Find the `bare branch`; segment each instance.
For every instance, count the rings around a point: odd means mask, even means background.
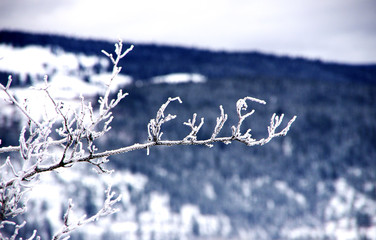
[[[119,211],[119,210],[113,207],[116,203],[120,201],[122,196],[120,195],[114,199],[115,193],[111,191],[111,186],[109,186],[105,192],[106,195],[104,203],[101,209],[94,215],[89,218],[86,217],[86,215],[82,216],[78,221],[72,222],[69,217],[73,214],[73,204],[72,199],[69,199],[69,204],[66,212],[63,219],[63,227],[56,233],[54,235],[52,239],[54,240],[58,240],[70,233],[79,227],[92,222],[97,221],[101,217],[109,215]]]
[[[121,39],[119,39],[118,43],[115,44],[115,47],[116,59],[114,59],[112,54],[110,54],[103,50],[101,51],[108,57],[109,57],[113,64],[113,68],[112,75],[107,86],[108,86],[106,91],[104,97],[100,99],[100,114],[103,115],[103,112],[105,108],[109,108],[108,102],[108,98],[110,93],[110,86],[115,77],[118,75],[121,70],[121,67],[118,67],[118,64],[121,59],[126,56],[129,52],[133,50],[134,46],[132,44],[123,54],[122,52],[122,48],[123,44]],[[124,95],[122,98],[125,97]],[[119,95],[118,98],[119,100]]]
[[[203,126],[204,122],[204,118],[201,118],[201,121],[199,125],[197,126],[195,126],[196,119],[197,115],[195,112],[193,115],[192,121],[190,118],[188,121],[189,122],[184,122],[184,124],[190,127],[191,127],[191,131],[183,140],[183,141],[187,141],[191,140],[192,141],[197,139],[197,134],[201,127]]]
[[[167,107],[171,102],[175,101],[179,101],[179,103],[183,103],[182,102],[179,96],[174,98],[168,98],[168,100],[162,105],[158,111],[155,119],[151,119],[148,125],[148,131],[149,141],[152,141],[157,142],[161,140],[161,135],[162,137],[163,132],[161,132],[161,127],[164,123],[176,118],[176,115],[174,115],[168,114],[165,118],[164,112]]]
[[[217,122],[211,138],[213,139],[219,134],[223,127],[225,122],[227,121],[228,115],[224,113],[224,110],[222,105],[220,105],[220,108],[221,114],[218,118],[217,116]]]
[[[7,95],[11,103],[15,104],[20,111],[31,121],[36,125],[39,127],[40,127],[40,123],[34,119],[33,118],[21,104],[16,100],[14,96],[10,93],[9,88],[11,84],[12,80],[12,76],[9,76],[7,84],[5,87],[0,83],[0,87]]]

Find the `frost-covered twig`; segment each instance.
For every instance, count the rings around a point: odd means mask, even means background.
[[[223,127],[225,122],[227,121],[228,115],[224,113],[224,110],[222,105],[220,105],[220,108],[221,114],[217,119],[215,128],[211,137],[211,139],[215,139],[218,134],[219,134]]]
[[[3,236],[1,232],[1,230],[0,233],[0,240],[15,240],[17,237],[19,233],[19,230],[25,226],[27,222],[25,221],[24,221],[20,224],[16,224],[15,222],[9,221],[0,221],[0,230],[6,226],[4,225],[9,225],[14,226],[13,234],[9,237]],[[34,230],[32,235],[28,238],[25,240],[34,240],[32,239],[40,240],[40,237],[36,235],[38,231]],[[22,238],[19,239],[22,240]]]
[[[175,101],[179,101],[179,103],[183,103],[182,102],[179,96],[174,98],[168,98],[167,102],[163,104],[160,108],[157,113],[156,118],[150,120],[149,124],[148,125],[148,131],[149,141],[151,141],[158,142],[163,134],[163,132],[161,132],[161,127],[164,123],[176,118],[176,115],[174,115],[168,114],[165,118],[164,113],[164,112],[167,107],[171,102]]]
[[[193,120],[189,119],[188,120],[187,122],[184,122],[184,125],[191,127],[191,132],[182,140],[185,141],[192,141],[197,140],[197,134],[199,130],[200,130],[204,123],[204,118],[201,118],[201,121],[199,125],[195,126],[197,114],[195,113],[194,112],[192,119]]]
[[[63,218],[63,225],[61,229],[56,233],[54,235],[52,239],[54,240],[58,240],[64,237],[64,239],[68,239],[70,233],[76,229],[88,223],[96,221],[101,217],[113,214],[120,210],[113,207],[115,204],[121,200],[121,195],[114,199],[115,192],[111,192],[111,186],[109,186],[105,192],[106,196],[104,203],[101,209],[94,215],[88,218],[86,215],[82,216],[78,221],[71,221],[71,217],[73,210],[72,210],[74,205],[71,198],[69,200],[69,204],[66,212]]]
[[[233,132],[231,136],[223,137],[217,137],[227,119],[227,114],[224,114],[223,106],[220,106],[221,114],[217,119],[217,124],[210,139],[197,140],[197,134],[198,132],[204,124],[204,118],[201,119],[201,123],[196,127],[195,124],[197,115],[193,114],[193,119],[183,123],[191,127],[191,132],[186,137],[181,140],[162,140],[161,138],[163,133],[161,130],[164,123],[173,119],[177,116],[169,114],[165,117],[165,111],[170,102],[177,100],[181,102],[180,97],[169,98],[166,103],[163,104],[158,111],[155,119],[151,119],[148,125],[149,142],[143,143],[139,143],[113,150],[111,150],[76,159],[77,162],[83,162],[97,158],[105,158],[114,155],[141,149],[150,149],[150,147],[158,145],[164,146],[187,145],[205,145],[211,147],[213,143],[220,142],[227,144],[236,141],[246,144],[248,146],[263,145],[270,141],[273,138],[286,135],[292,124],[296,119],[295,115],[280,132],[276,133],[276,129],[282,124],[283,116],[272,115],[270,126],[268,128],[269,133],[268,137],[257,140],[252,138],[249,129],[243,134],[241,132],[241,126],[245,119],[253,114],[254,110],[242,115],[241,110],[247,110],[247,105],[244,101],[249,100],[265,104],[265,101],[250,97],[246,97],[238,101],[236,105],[239,119],[237,126],[232,126]]]
[[[119,39],[118,43],[115,44],[115,50],[116,58],[112,57],[114,56],[104,50],[101,51],[108,57],[109,57],[113,64],[113,68],[112,75],[109,82],[107,85],[108,87],[105,94],[103,98],[100,99],[101,106],[100,107],[100,113],[101,115],[105,115],[104,111],[106,107],[107,109],[111,106],[108,105],[108,98],[110,93],[110,89],[109,87],[115,78],[120,72],[122,68],[118,66],[119,61],[126,56],[129,52],[133,50],[134,46],[132,44],[126,51],[122,52],[122,51],[123,44],[121,39]]]
[[[8,79],[6,86],[5,86],[0,83],[0,89],[4,91],[8,97],[10,102],[13,104],[15,104],[20,111],[26,116],[28,120],[32,122],[39,127],[40,127],[40,123],[33,118],[28,112],[26,108],[19,103],[14,97],[10,91],[9,89],[12,81],[12,76],[9,76]]]
[[[81,96],[80,106],[77,110],[71,109],[65,110],[63,102],[57,101],[50,93],[47,75],[44,79],[45,84],[40,90],[46,95],[52,104],[56,112],[56,116],[50,119],[44,118],[40,123],[30,115],[28,109],[33,106],[24,105],[20,104],[9,90],[12,80],[10,75],[6,86],[0,85],[0,90],[3,90],[9,98],[9,102],[15,105],[26,118],[29,123],[21,129],[19,140],[19,146],[0,147],[0,153],[9,153],[13,151],[18,151],[22,159],[17,166],[13,164],[9,156],[0,168],[1,172],[0,177],[0,221],[15,217],[26,212],[25,206],[28,200],[24,198],[24,193],[38,183],[36,180],[39,174],[45,172],[50,172],[60,168],[72,167],[77,161],[75,160],[83,157],[85,153],[92,155],[98,150],[94,143],[95,139],[99,138],[111,129],[110,124],[113,118],[111,110],[128,94],[124,93],[120,90],[115,99],[110,99],[110,91],[113,84],[113,80],[121,70],[117,65],[120,59],[124,57],[128,52],[132,50],[133,46],[124,52],[122,52],[122,44],[120,40],[115,46],[116,61],[111,54],[110,58],[114,64],[114,69],[110,81],[106,83],[106,89],[104,95],[99,99],[100,107],[99,113],[94,111],[90,102],[86,103],[83,96]],[[111,171],[106,170],[103,165],[109,160],[105,158],[90,158],[85,161],[95,167],[99,172],[110,173]],[[105,202],[103,210],[97,217],[112,213],[108,208],[116,202]],[[55,130],[61,138],[57,138],[52,135],[52,130]],[[61,119],[60,127],[54,128],[59,123],[59,119]],[[102,129],[98,129],[98,125],[103,125]],[[87,223],[86,221],[80,223],[81,225]],[[86,144],[87,148],[83,149]]]

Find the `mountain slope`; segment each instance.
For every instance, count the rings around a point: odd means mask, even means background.
[[[254,52],[245,53],[239,52],[207,51],[199,49],[170,46],[147,44],[136,44],[135,50],[124,59],[122,64],[126,67],[126,74],[138,79],[148,79],[155,76],[178,72],[193,72],[202,74],[212,79],[235,77],[273,77],[294,78],[315,80],[358,81],[376,83],[375,77],[376,73],[376,65],[347,65],[307,60],[300,58],[280,57]],[[0,43],[13,45],[15,47],[22,47],[32,45],[40,45],[56,49],[61,49],[67,52],[81,53],[85,55],[90,55],[103,56],[103,54],[99,51],[103,49],[109,52],[113,50],[113,43],[98,40],[86,39],[79,39],[70,37],[41,34],[31,34],[4,30],[0,32]]]

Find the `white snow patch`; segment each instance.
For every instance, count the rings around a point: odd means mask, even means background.
[[[242,189],[242,191],[243,195],[247,198],[251,197],[252,193],[252,185],[250,181],[246,180],[241,183]]]
[[[98,224],[94,223],[95,224],[88,224],[83,227],[84,229],[85,227],[85,235],[86,239],[101,239],[101,236],[105,233],[105,229],[98,227]],[[83,230],[81,229],[80,229],[78,230]]]
[[[169,206],[169,197],[167,194],[163,194],[156,192],[150,194],[149,210],[142,212],[139,216],[139,233],[140,231],[144,239],[167,239],[175,239],[171,236],[175,236],[178,239],[182,239],[193,234],[194,228],[197,228],[201,236],[227,236],[232,230],[230,221],[227,216],[219,215],[202,215],[198,207],[190,204],[181,206],[180,213],[172,212]]]
[[[298,203],[303,206],[306,206],[307,204],[306,198],[301,194],[296,192],[288,186],[286,182],[278,181],[277,180],[274,184],[275,187],[282,193],[283,193],[289,198],[293,199]]]
[[[57,115],[52,103],[46,94],[41,91],[35,89],[29,88],[11,88],[12,93],[20,104],[25,105],[26,103],[30,116],[37,120],[41,119],[45,117],[50,119]],[[14,105],[6,105],[3,107],[7,108],[7,107],[15,109]],[[22,114],[19,111],[18,114]]]
[[[348,173],[356,177],[360,177],[362,174],[362,170],[359,168],[355,167],[351,167],[348,169]]]
[[[204,191],[205,195],[208,199],[212,200],[216,199],[216,194],[214,188],[212,184],[206,183],[204,186]]]
[[[124,229],[125,230],[128,232],[130,232],[136,234],[136,233],[138,229],[138,225],[136,222],[132,221],[126,221],[122,222],[115,222],[111,223],[111,231],[115,233],[124,233]]]
[[[76,77],[57,73],[51,77],[48,81],[49,86],[48,90],[52,97],[57,101],[64,100],[64,109],[76,110],[80,107],[81,101],[80,96],[89,97],[93,97],[104,92],[105,87],[104,83],[98,80],[106,77],[98,75],[93,77],[98,81],[92,84],[84,81]],[[30,88],[11,88],[10,90],[19,102],[28,104],[28,110],[33,118],[38,120],[43,118],[52,119],[57,115],[54,105],[44,91],[38,90],[45,87],[45,82],[39,82]],[[118,76],[110,87],[114,91],[118,90],[119,86],[131,83],[130,77],[122,76]],[[12,106],[7,104],[2,101],[1,105],[3,105],[1,116],[11,111]],[[9,98],[2,90],[0,96],[0,100]]]
[[[53,119],[58,115],[55,109],[53,102],[49,98],[46,93],[42,91],[37,89],[43,85],[37,85],[36,88],[12,88],[11,91],[18,101],[22,104],[27,104],[27,108],[29,113],[33,118],[37,120],[43,119]],[[94,88],[74,78],[65,76],[59,77],[62,81],[56,81],[58,80],[51,81],[50,92],[51,96],[56,100],[54,101],[64,100],[63,111],[70,109],[74,110],[78,108],[80,104],[79,99],[80,94],[77,90],[73,91],[71,84],[73,84],[88,91],[94,91]],[[4,108],[14,108],[14,106],[10,105],[4,104]],[[61,86],[55,86],[56,83]],[[63,82],[66,81],[66,84]]]
[[[195,83],[202,83],[206,82],[206,77],[200,74],[195,73],[189,74],[191,73],[174,73],[172,74],[171,74],[160,76],[155,77],[151,79],[151,82],[156,84],[165,83],[171,84],[188,83],[190,82]]]
[[[112,182],[112,184],[124,184],[131,185],[135,191],[142,191],[148,181],[148,177],[142,174],[132,173],[129,171],[116,171],[116,172],[110,175],[106,175],[104,179],[107,182]]]
[[[44,208],[44,214],[50,221],[52,227],[55,231],[61,227],[59,220],[61,216],[62,211],[60,206],[67,205],[67,199],[64,199],[61,197],[63,192],[60,187],[53,187],[52,183],[55,182],[54,178],[51,174],[47,174],[40,177],[41,181],[33,187],[31,191],[28,194],[28,198],[32,200],[28,203],[33,202],[32,208],[28,208],[28,217],[31,217],[32,221],[36,222],[41,223],[40,213],[39,210]],[[34,201],[31,199],[37,199]],[[30,204],[27,205],[30,206]]]
[[[150,195],[150,197],[149,208],[150,212],[155,213],[161,220],[165,220],[169,218],[169,196],[166,194],[160,194],[156,192],[155,192]]]
[[[180,210],[180,213],[182,224],[184,227],[184,229],[192,229],[192,224],[194,217],[200,215],[200,210],[197,205],[185,204],[187,205],[183,205]]]
[[[56,74],[48,81],[51,86],[49,90],[51,95],[56,98],[61,99],[78,99],[81,94],[84,96],[92,96],[100,92],[102,88],[99,86],[95,86],[80,79],[76,77],[64,75]]]
[[[365,184],[364,182],[364,187],[363,187],[365,191],[370,192],[374,190],[375,187],[376,189],[376,184],[372,182],[366,182]]]
[[[356,215],[353,213],[360,212],[367,213],[371,219],[371,223],[376,223],[376,202],[358,191],[347,183],[346,179],[340,177],[335,184],[336,193],[330,200],[325,210],[325,218],[328,219],[325,228],[326,233],[328,236],[332,236],[336,239],[358,239],[360,233],[368,238],[373,239],[376,232],[376,226],[362,227],[357,226],[357,222]]]
[[[321,181],[318,181],[316,185],[316,189],[318,194],[321,195],[325,194],[326,192],[326,187],[325,182]]]
[[[83,216],[86,212],[79,207],[85,202],[86,191],[79,191],[83,189],[90,189],[91,193],[91,200],[98,210],[103,205],[105,190],[109,184],[118,188],[117,194],[122,194],[122,201],[115,206],[118,207],[124,206],[128,209],[121,213],[107,217],[100,218],[101,221],[86,225],[78,230],[84,233],[90,239],[102,239],[103,235],[110,231],[115,234],[121,232],[125,234],[137,234],[138,224],[135,215],[136,211],[132,208],[132,204],[129,197],[128,186],[130,186],[134,189],[142,190],[147,181],[147,177],[140,174],[133,174],[128,171],[118,171],[110,175],[101,175],[100,177],[93,171],[88,171],[88,166],[78,165],[73,168],[61,169],[56,173],[41,175],[41,181],[32,190],[29,194],[30,198],[28,206],[34,206],[28,210],[27,220],[33,223],[37,223],[42,225],[46,218],[52,225],[53,232],[55,232],[63,225],[61,217],[66,210],[68,203],[68,198],[73,198],[74,207],[71,217],[73,221]],[[157,208],[159,213],[159,205],[166,203],[162,201],[153,201],[153,209]],[[170,211],[165,209],[165,213]]]
[[[45,68],[46,64],[50,64],[54,62],[56,57],[51,53],[50,49],[37,46],[29,46],[22,48],[15,48],[9,45],[4,45],[0,44],[0,53],[1,57],[3,57],[0,61],[0,70],[14,73],[35,74],[46,74],[46,70]]]
[[[132,77],[130,76],[120,74],[116,76],[116,77],[111,84],[111,92],[115,92],[116,91],[121,87],[131,84],[133,81]],[[103,86],[104,86],[110,83],[110,79],[112,78],[112,74],[110,73],[100,73],[102,74],[98,74],[90,76],[90,81],[95,84],[99,85],[103,90]]]
[[[336,181],[335,186],[337,194],[331,199],[329,203],[325,213],[327,218],[331,219],[345,215],[348,209],[348,206],[350,203],[353,204],[354,196],[355,198],[355,193],[354,189],[350,187],[347,183],[345,179],[341,178]]]
[[[87,68],[92,68],[98,63],[98,59],[97,57],[89,56],[82,54],[78,54],[77,56],[78,60],[82,67]],[[108,65],[108,61],[104,62],[100,62],[103,63],[101,64]]]
[[[43,91],[36,91],[35,89],[44,88],[46,84],[42,80],[44,75],[48,75],[49,92],[56,101],[64,100],[66,109],[76,109],[80,103],[80,96],[88,97],[92,97],[98,94],[103,94],[109,79],[111,79],[111,74],[98,74],[94,75],[94,66],[99,65],[103,69],[108,66],[109,62],[105,57],[91,56],[87,56],[83,54],[77,54],[66,52],[61,49],[51,49],[50,47],[34,46],[32,45],[20,48],[9,45],[0,44],[0,71],[8,72],[20,75],[20,80],[25,82],[27,74],[31,77],[31,81],[33,89],[11,87],[10,90],[21,103],[27,101],[29,110],[32,117],[38,120],[44,117],[49,119],[53,118],[56,112],[52,103]],[[117,91],[120,87],[132,82],[131,78],[127,76],[118,75],[111,84],[111,92]],[[5,103],[2,107],[1,116],[10,111],[10,106]],[[83,80],[84,76],[92,76],[89,78],[95,82],[90,83]],[[8,99],[4,93],[0,93],[0,97],[4,99]]]
[[[263,177],[256,178],[253,183],[253,185],[257,188],[263,187],[271,182],[271,180],[269,176],[261,176]]]
[[[202,215],[199,208],[195,205],[187,204],[188,205],[183,205],[180,211],[181,222],[182,226],[180,228],[186,230],[183,232],[189,233],[192,231],[194,222],[198,223],[199,232],[201,236],[217,236],[215,235],[227,236],[232,230],[230,219],[226,216],[220,215]]]
[[[268,210],[269,209],[274,209],[275,207],[275,202],[272,200],[267,200],[266,205]]]
[[[289,137],[285,137],[287,138],[284,138],[282,145],[282,150],[284,155],[288,157],[291,157],[293,152],[293,145],[291,139]]]
[[[301,226],[303,227],[299,227],[291,229],[283,229],[282,234],[287,239],[323,239],[325,236],[324,231],[323,233],[322,229],[311,227],[305,226]]]
[[[154,192],[150,194],[149,209],[150,210],[140,213],[139,219],[141,224],[140,225],[140,229],[143,233],[143,235],[149,236],[149,240],[152,235],[168,236],[173,233],[176,225],[178,225],[177,218],[174,218],[173,214],[170,210],[169,205],[169,195]],[[162,239],[161,237],[158,238]]]
[[[92,67],[97,63],[104,67],[108,66],[108,62],[104,57],[90,56],[86,56],[82,54],[77,55],[73,53],[69,53],[62,50],[58,50],[52,51],[51,48],[32,45],[20,48],[11,46],[11,45],[0,44],[0,55],[2,58],[0,61],[0,70],[13,73],[24,74],[29,74],[33,76],[39,75],[42,76],[46,74],[50,74],[53,72],[60,72],[67,73],[71,71],[77,71],[80,65],[84,67]]]

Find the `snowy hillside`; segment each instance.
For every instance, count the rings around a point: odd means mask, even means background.
[[[237,119],[235,105],[236,99],[251,96],[266,100],[267,106],[255,106],[256,112],[244,127],[252,128],[253,137],[264,137],[272,113],[285,113],[287,118],[294,115],[299,116],[288,135],[263,146],[250,148],[235,143],[230,145],[218,144],[212,148],[200,147],[152,148],[148,157],[144,150],[111,157],[108,168],[116,170],[112,175],[98,175],[83,165],[42,176],[40,184],[30,193],[29,212],[26,217],[30,225],[22,230],[21,235],[27,237],[36,228],[43,239],[47,239],[60,227],[69,197],[74,201],[76,217],[94,214],[102,203],[107,185],[112,184],[115,191],[123,196],[118,213],[87,226],[74,233],[70,239],[161,239],[350,239],[376,239],[376,121],[376,66],[353,66],[271,56],[258,53],[229,53],[161,46],[135,44],[135,48],[122,63],[123,71],[117,80],[113,93],[120,87],[130,94],[117,108],[110,132],[106,139],[97,143],[99,148],[112,149],[147,140],[147,124],[168,97],[180,96],[184,103],[168,106],[168,112],[179,117],[165,125],[163,138],[178,139],[187,134],[188,128],[182,124],[195,112],[206,120],[198,138],[210,137],[219,113],[218,105],[222,105],[229,116],[229,124],[224,127],[223,134],[230,133],[230,127]],[[112,44],[93,40],[67,39],[63,37],[0,32],[0,83],[6,83],[9,74],[13,75],[13,91],[18,99],[27,99],[32,103],[34,116],[45,117],[52,109],[41,107],[46,100],[38,89],[44,86],[43,77],[47,74],[52,94],[75,107],[81,95],[95,103],[109,77],[110,64],[100,50],[111,51]],[[0,101],[0,137],[3,146],[17,145],[20,126],[13,107],[4,101]],[[7,157],[0,155],[0,163]],[[0,100],[6,97],[0,92]],[[17,36],[12,44],[12,37]]]
[[[44,77],[47,75],[50,93],[57,99],[74,104],[80,101],[80,96],[89,97],[93,97],[99,94],[103,94],[104,87],[111,78],[111,74],[107,70],[110,64],[106,56],[100,57],[95,55],[89,56],[82,54],[78,54],[70,53],[58,48],[45,47],[34,45],[22,48],[0,43],[0,72],[9,73],[15,81],[16,85],[13,89],[15,96],[19,99],[28,100],[33,106],[40,106],[49,101],[47,95],[37,91],[45,86]],[[206,78],[200,74],[180,73],[174,73],[166,75],[153,77],[150,83],[174,83],[174,84],[191,82],[196,83],[205,82]],[[124,74],[120,74],[112,85],[112,92],[115,93],[121,88],[133,83],[133,78]],[[46,109],[36,107],[31,110],[31,115],[37,118],[42,117],[44,113],[52,111],[53,105],[47,104]],[[0,97],[6,98],[5,93],[1,92]],[[5,84],[8,79],[1,79],[1,82]],[[5,104],[3,107],[3,113],[7,112]],[[2,100],[1,105],[5,103]]]

